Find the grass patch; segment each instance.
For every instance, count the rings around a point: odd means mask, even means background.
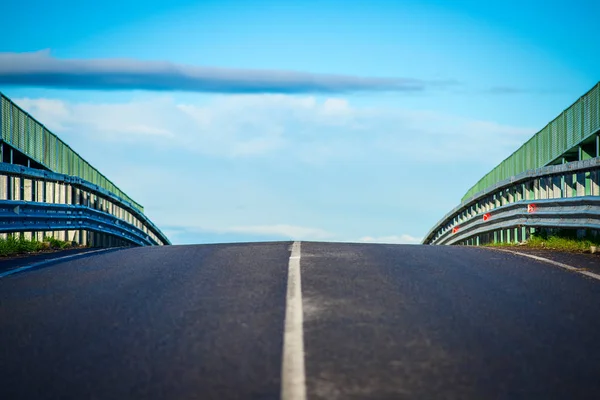
[[[598,246],[597,241],[593,241],[589,239],[580,239],[568,238],[556,236],[551,236],[546,238],[535,236],[525,243],[527,246],[533,248],[547,249],[571,252],[590,252],[590,246]]]
[[[570,235],[535,235],[525,242],[521,243],[493,243],[487,244],[484,246],[495,247],[513,247],[517,246],[536,249],[545,249],[568,252],[581,253],[589,253],[591,246],[595,246],[600,247],[600,239],[587,236],[583,238],[577,238]]]
[[[24,238],[19,235],[13,235],[6,238],[0,238],[0,257],[5,257],[9,256],[39,252],[44,250],[57,249],[65,249],[75,247],[73,243],[64,241],[49,237],[44,238],[44,241],[30,240]]]
[[[72,243],[71,242],[63,241],[56,239],[52,237],[45,237],[44,239],[44,243],[48,243],[49,247],[53,249],[64,249],[72,247]]]
[[[526,245],[526,242],[521,243],[517,243],[500,242],[496,243],[489,243],[482,245],[485,247],[509,247],[522,246]]]

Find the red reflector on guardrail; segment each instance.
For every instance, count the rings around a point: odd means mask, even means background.
[[[484,222],[489,220],[491,218],[491,214],[489,213],[487,213],[483,215],[483,220]]]
[[[536,211],[537,207],[535,204],[528,204],[527,208],[527,212],[530,213],[534,213]]]
[[[458,232],[459,228],[460,227],[456,226],[452,229],[452,233],[454,233]]]

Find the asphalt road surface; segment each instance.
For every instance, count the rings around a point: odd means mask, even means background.
[[[457,247],[316,243],[302,242],[297,255],[291,255],[292,243],[269,243],[177,246],[126,249],[72,260],[0,279],[0,399],[280,399],[283,385],[295,386],[291,393],[311,399],[599,399],[600,391],[600,281],[531,259],[486,249]],[[290,296],[287,279],[293,260],[299,261],[301,324],[288,331]],[[284,348],[294,352],[304,371],[282,369]]]

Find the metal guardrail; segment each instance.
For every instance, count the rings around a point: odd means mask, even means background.
[[[429,231],[424,240],[423,244],[475,244],[508,239],[512,241],[525,239],[531,231],[526,228],[564,228],[600,230],[600,157],[559,165],[549,166],[531,170],[497,183],[471,197],[448,213]],[[534,210],[529,206],[535,204]]]
[[[0,163],[0,182],[5,182],[6,187],[0,186],[0,233],[25,232],[60,232],[87,231],[105,235],[100,242],[106,237],[134,245],[162,245],[171,244],[168,239],[136,206],[103,188],[77,177],[12,164]],[[25,181],[29,186],[25,191]]]
[[[595,196],[531,201],[524,200],[502,206],[478,218],[474,217],[462,223],[456,232],[446,231],[434,244],[450,245],[459,243],[474,236],[496,231],[511,229],[550,227],[572,228],[579,229],[600,229],[600,196]],[[486,220],[482,219],[486,215]]]
[[[112,235],[119,238],[140,246],[155,245],[160,245],[138,228],[107,213],[84,206],[78,205],[50,204],[19,201],[1,201],[0,206],[0,233],[69,230],[85,230]]]

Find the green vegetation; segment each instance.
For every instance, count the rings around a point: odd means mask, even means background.
[[[47,243],[51,249],[64,249],[68,248],[73,247],[73,243],[56,239],[52,237],[46,237],[44,238],[44,242],[42,242],[42,244]]]
[[[569,252],[575,252],[579,253],[590,252],[593,245],[600,249],[600,237],[595,237],[588,232],[582,237],[578,238],[573,232],[567,231],[561,231],[550,235],[544,232],[533,235],[528,241],[521,243],[492,243],[485,245],[492,247],[511,247],[520,246],[528,248],[541,249],[546,249]]]
[[[14,255],[38,252],[46,250],[67,249],[76,246],[73,243],[59,240],[51,237],[45,237],[42,242],[35,240],[29,240],[19,235],[10,235],[5,239],[0,237],[0,257],[12,256]]]

